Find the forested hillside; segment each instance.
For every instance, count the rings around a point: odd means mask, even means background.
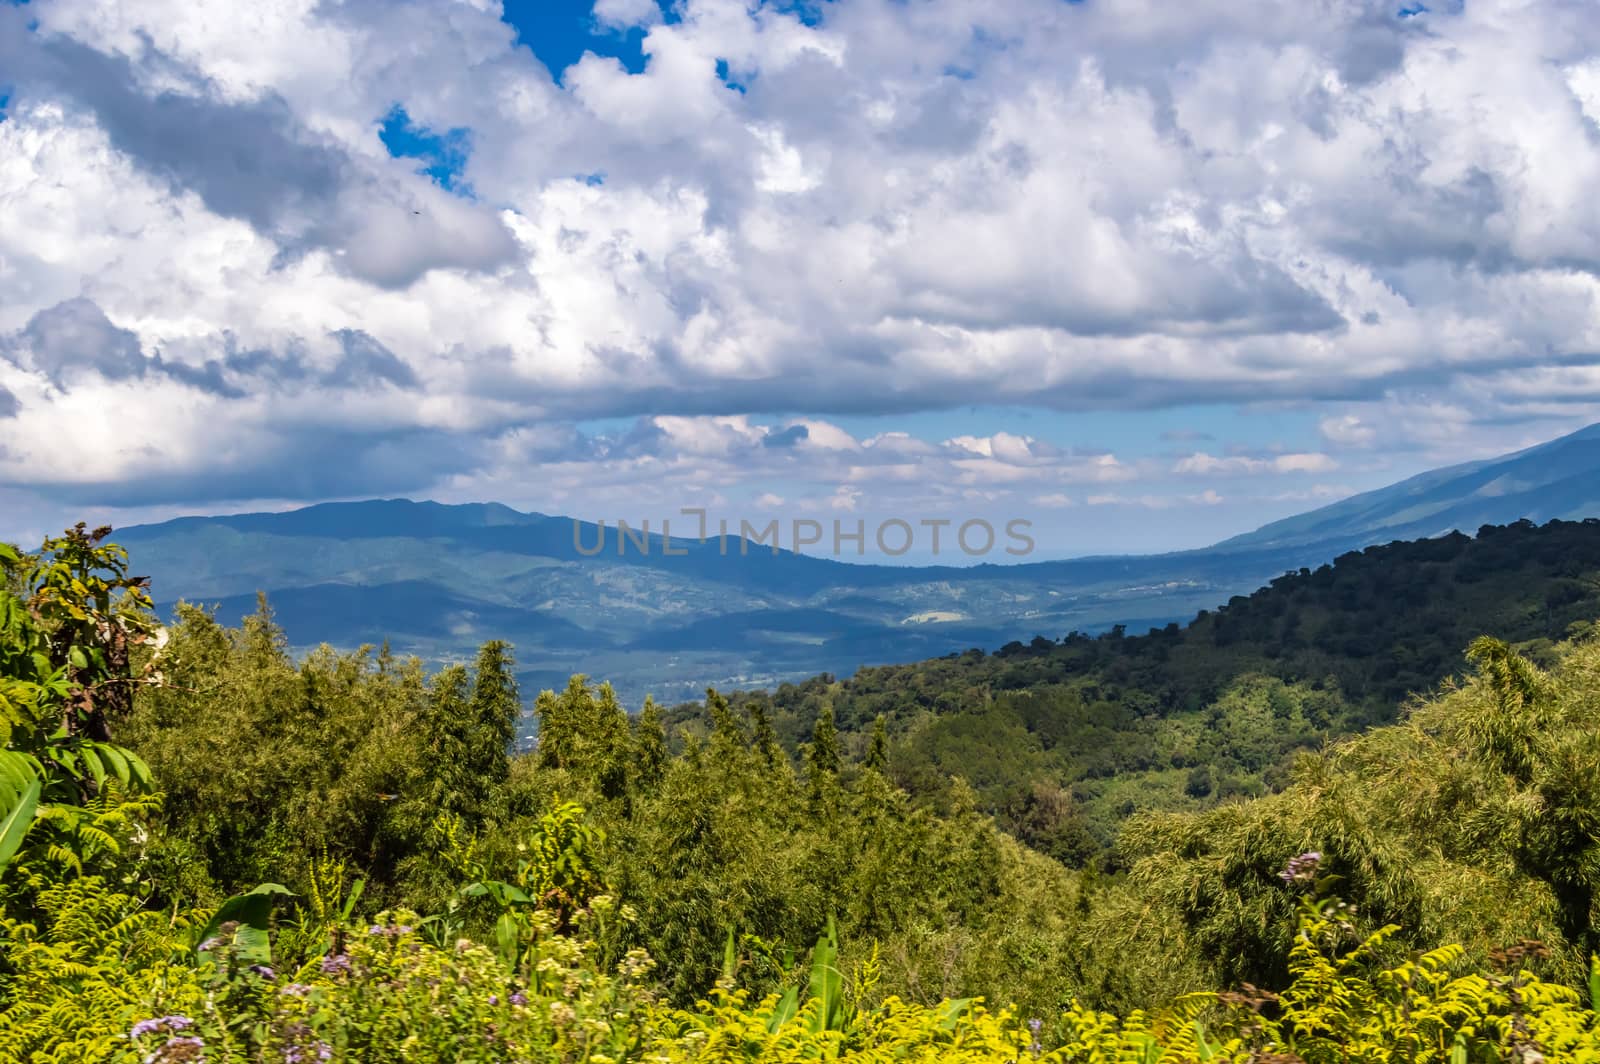
[[[1347,553],[1324,567],[1294,571],[1191,622],[1132,636],[1119,629],[1095,637],[1074,633],[905,665],[866,669],[843,681],[827,676],[733,698],[760,705],[790,750],[804,742],[819,711],[830,706],[847,748],[860,755],[881,725],[888,739],[890,777],[916,795],[938,796],[954,774],[976,787],[981,805],[1016,834],[1071,864],[1092,860],[1113,842],[1118,825],[1137,809],[1200,809],[1237,796],[1262,794],[1282,786],[1294,753],[1393,719],[1408,697],[1429,692],[1463,668],[1462,648],[1484,633],[1513,644],[1536,661],[1546,661],[1553,645],[1600,619],[1600,520],[1483,527],[1476,536],[1453,535]],[[699,710],[675,707],[672,718],[692,727]]]
[[[5,724],[0,791],[0,1061],[669,1061],[842,1059],[1127,1061],[1585,1060],[1600,1052],[1593,902],[1600,873],[1600,644],[1584,629],[1537,647],[1539,664],[1496,638],[1463,641],[1465,680],[1397,713],[1401,720],[1298,758],[1273,793],[1190,812],[1136,813],[1116,831],[1112,859],[1078,871],[1003,832],[966,782],[945,781],[935,802],[895,784],[901,765],[919,765],[916,727],[842,733],[824,698],[792,755],[764,703],[708,693],[692,726],[672,727],[654,704],[631,719],[606,687],[580,679],[537,698],[538,749],[513,757],[509,746],[523,708],[510,647],[490,641],[472,665],[430,673],[418,661],[370,651],[293,657],[266,607],[235,629],[194,608],[162,627],[120,553],[81,528],[30,556],[0,550],[0,704]],[[1336,719],[1313,691],[1273,676],[1221,683],[1210,731],[1238,718]],[[1534,537],[1593,535],[1560,527],[1506,530],[1510,558],[1537,555]],[[973,661],[998,672],[1047,663],[1066,648]],[[1447,571],[1459,579],[1477,549],[1457,543]]]

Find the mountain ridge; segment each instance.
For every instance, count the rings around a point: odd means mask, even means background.
[[[1151,555],[1110,555],[1006,564],[896,566],[821,558],[729,536],[728,547],[674,534],[669,554],[653,529],[646,549],[615,550],[615,527],[600,554],[579,547],[597,543],[602,525],[491,503],[452,504],[396,499],[322,503],[289,511],[181,518],[117,531],[137,567],[171,595],[160,606],[169,611],[178,599],[214,605],[231,624],[265,591],[293,634],[349,649],[387,636],[396,649],[439,663],[465,660],[484,639],[503,638],[516,645],[525,683],[559,686],[571,672],[610,676],[625,700],[686,698],[708,686],[749,687],[924,658],[1043,635],[1188,620],[1283,574],[1376,544],[1426,538],[1519,521],[1600,517],[1600,429],[1599,425],[1512,454],[1438,469],[1267,525],[1202,549]]]

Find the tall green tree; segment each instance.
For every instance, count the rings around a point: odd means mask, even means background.
[[[517,724],[522,712],[522,702],[514,674],[514,662],[509,644],[491,640],[480,648],[475,667],[470,705],[472,731],[467,740],[468,770],[495,786],[504,783],[509,774],[509,760],[516,737]]]
[[[634,778],[641,787],[649,788],[660,782],[668,759],[667,739],[662,708],[648,696],[634,725],[632,737]]]

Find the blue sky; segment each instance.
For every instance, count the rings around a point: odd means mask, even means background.
[[[645,34],[643,27],[607,31],[597,26],[589,0],[510,0],[503,5],[503,19],[516,29],[518,43],[529,47],[556,78],[586,52],[617,58],[631,73],[640,73],[646,65],[641,47]],[[670,5],[662,5],[663,18],[673,17]]]
[[[567,0],[321,5],[264,0],[217,20],[190,0],[35,0],[0,15],[0,536],[31,537],[77,518],[115,522],[373,496],[484,500],[585,517],[660,516],[687,505],[751,516],[1026,516],[1044,529],[1048,555],[1192,547],[1432,467],[1510,451],[1600,420],[1600,227],[1588,176],[1600,171],[1600,16],[1588,1],[1330,5],[1315,25],[1276,1],[1196,0],[1157,22],[1134,0],[816,0]]]

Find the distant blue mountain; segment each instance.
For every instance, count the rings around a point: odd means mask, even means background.
[[[453,505],[396,500],[325,504],[289,512],[188,518],[117,531],[139,571],[150,575],[166,610],[179,599],[214,607],[223,621],[236,624],[264,591],[294,645],[352,647],[383,642],[436,663],[467,659],[481,642],[494,637],[512,641],[530,685],[557,685],[572,671],[610,679],[626,701],[687,698],[706,688],[767,685],[826,672],[846,674],[863,665],[907,661],[1043,635],[1185,621],[1292,569],[1321,564],[1350,549],[1519,521],[1600,517],[1600,425],[1516,454],[1439,470],[1282,521],[1202,551],[962,568],[858,565],[752,545],[748,552],[672,537],[677,554],[665,554],[657,534],[648,552],[616,553],[614,528],[606,551],[589,557],[577,548],[598,543],[598,527],[556,517],[490,504]]]

